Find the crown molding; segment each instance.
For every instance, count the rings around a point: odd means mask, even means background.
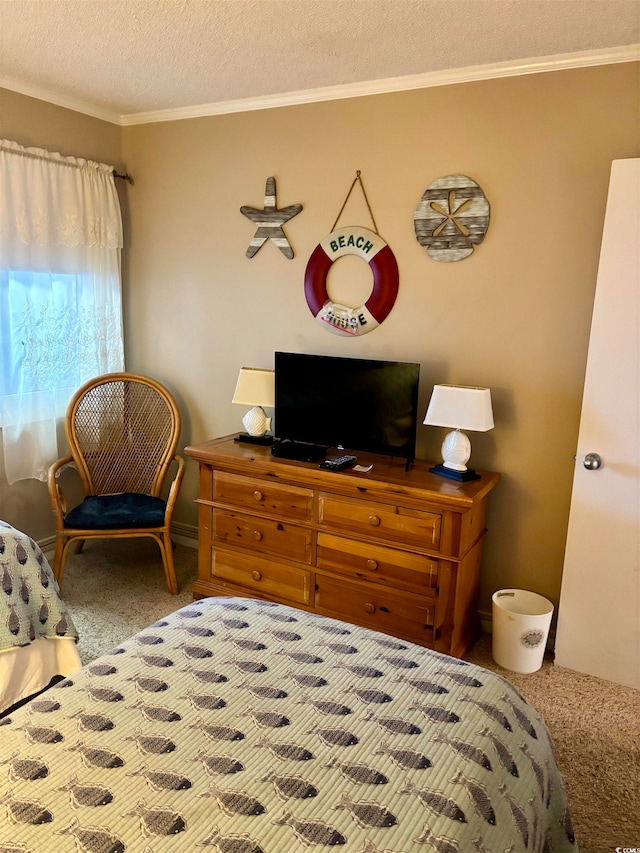
[[[94,103],[65,96],[42,87],[35,86],[0,75],[0,87],[30,97],[117,125],[121,125],[123,117],[116,111],[109,110],[98,106]]]
[[[117,125],[128,126],[269,109],[312,103],[390,93],[501,78],[636,61],[640,61],[640,44],[474,66],[333,86],[316,88],[258,97],[216,102],[187,107],[119,115],[114,111],[99,107],[92,103],[67,97],[0,76],[1,87],[97,118]]]
[[[120,116],[122,126],[161,122],[268,109],[326,101],[344,99],[485,80],[640,60],[640,44],[626,46],[475,66],[342,85],[297,91],[275,95],[206,104],[183,108],[125,115]]]

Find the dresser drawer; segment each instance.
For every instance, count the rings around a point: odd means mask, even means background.
[[[316,574],[315,595],[315,606],[318,611],[355,624],[362,624],[387,633],[402,637],[411,637],[416,643],[434,642],[435,602],[426,598],[408,593],[394,593],[378,585],[350,582]]]
[[[288,566],[260,557],[239,553],[218,548],[213,551],[211,565],[211,580],[220,586],[241,587],[246,591],[271,600],[284,599],[293,603],[309,605],[311,594],[311,572]]]
[[[369,543],[323,533],[318,533],[316,564],[318,568],[336,572],[359,579],[406,589],[434,597],[438,594],[438,577],[439,561],[425,556]]]
[[[231,545],[244,548],[253,553],[262,553],[310,564],[312,555],[312,530],[274,519],[256,517],[214,509],[213,514],[213,539],[215,544]]]
[[[213,498],[214,502],[260,513],[302,521],[311,519],[313,500],[313,490],[268,482],[238,475],[216,472],[214,476]]]
[[[356,501],[327,494],[320,494],[318,508],[318,521],[321,526],[333,530],[341,530],[420,547],[438,550],[440,545],[441,527],[441,515],[392,505],[361,501]]]

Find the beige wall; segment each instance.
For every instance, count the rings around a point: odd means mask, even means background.
[[[111,123],[100,120],[4,89],[0,89],[0,138],[12,139],[27,147],[37,147],[59,152],[68,156],[76,156],[112,164],[119,170],[123,168],[121,155],[122,139],[121,128]],[[10,487],[6,482],[3,453],[0,453],[0,517],[40,541],[53,535],[54,528],[46,485],[34,480],[21,481]],[[123,207],[126,211],[126,196],[122,195]]]
[[[27,147],[39,147],[65,155],[81,157],[115,165],[118,170],[122,169],[122,131],[119,126],[33,98],[0,88],[0,137],[14,140]]]
[[[474,466],[500,471],[504,478],[491,498],[485,554],[481,610],[489,611],[491,591],[504,586],[527,587],[558,601],[583,379],[602,225],[611,160],[640,155],[638,66],[625,64],[467,84],[293,107],[122,128],[123,161],[136,183],[127,189],[128,244],[124,267],[127,367],[156,376],[175,392],[184,414],[183,445],[239,429],[244,409],[230,403],[240,365],[272,367],[274,350],[411,360],[422,363],[420,409],[425,410],[433,383],[486,384],[492,388],[496,429],[472,436]],[[305,262],[316,244],[330,231],[357,169],[361,172],[378,228],[393,250],[400,268],[400,292],[392,312],[380,328],[354,341],[332,335],[313,320],[303,296]],[[413,212],[424,190],[436,177],[464,173],[480,183],[491,204],[491,225],[485,242],[466,261],[444,264],[431,260],[414,239]],[[279,206],[302,202],[304,210],[284,227],[296,255],[289,261],[269,242],[250,261],[244,254],[255,228],[238,210],[244,204],[262,207],[266,177],[276,176]],[[328,288],[336,302],[365,302],[371,284],[367,266],[347,257],[332,267]],[[196,465],[190,462],[176,516],[183,524],[195,525]],[[443,430],[419,426],[419,457],[438,458]],[[339,224],[371,226],[366,208],[356,188]]]
[[[558,599],[593,295],[611,159],[639,155],[637,66],[621,65],[435,88],[403,93],[124,128],[123,155],[136,183],[129,191],[132,224],[126,319],[129,368],[152,371],[175,391],[186,414],[184,440],[195,443],[239,428],[243,409],[230,403],[240,365],[272,367],[274,349],[419,361],[422,365],[421,407],[424,411],[434,382],[489,385],[493,391],[496,429],[472,437],[474,465],[502,472],[503,480],[491,498],[481,608],[489,611],[491,591],[504,586],[526,587]],[[357,169],[361,172],[378,228],[397,256],[401,288],[393,310],[381,327],[356,340],[334,336],[313,320],[302,291],[306,261],[319,240],[330,231]],[[491,225],[486,240],[468,260],[446,264],[431,260],[415,240],[413,211],[425,188],[438,177],[455,173],[467,174],[482,186],[491,204]],[[302,202],[304,210],[284,227],[296,256],[287,261],[273,244],[265,244],[251,261],[244,254],[255,228],[238,210],[242,204],[262,206],[265,179],[276,176],[279,206]],[[338,301],[362,302],[369,269],[355,258],[345,258],[331,269],[330,293]],[[196,466],[190,463],[177,518],[189,524],[195,520]],[[419,427],[419,456],[437,458],[443,431]],[[369,226],[369,216],[356,190],[340,222]]]

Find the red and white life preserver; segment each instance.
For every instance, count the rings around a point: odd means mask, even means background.
[[[390,248],[378,234],[362,227],[345,227],[332,232],[323,239],[310,256],[305,273],[305,296],[310,309],[315,318],[333,332],[340,335],[355,336],[367,333],[379,326],[389,314],[395,302],[398,293],[399,275],[396,259]],[[357,308],[352,308],[331,302],[328,295],[326,282],[329,269],[336,260],[345,255],[356,255],[368,262],[372,270],[374,282],[371,295],[365,304]]]

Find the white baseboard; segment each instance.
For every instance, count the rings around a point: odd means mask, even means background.
[[[480,618],[482,631],[486,633],[492,633],[492,618],[491,613],[484,611],[477,611]]]
[[[52,560],[55,552],[55,535],[53,535],[40,540],[39,539],[37,543],[43,552],[47,560],[50,561]]]
[[[174,522],[172,525],[172,535],[175,542],[182,545],[193,548],[198,548],[198,528],[194,525],[190,525],[178,522]]]
[[[174,541],[179,544],[192,548],[198,548],[198,531],[197,526],[174,522],[172,525],[172,532]],[[47,560],[51,562],[55,552],[55,535],[41,539],[37,543],[43,552]]]

